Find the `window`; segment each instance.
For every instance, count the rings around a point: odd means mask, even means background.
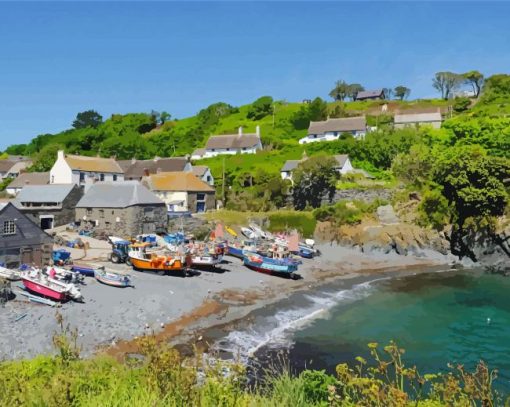
[[[203,193],[197,193],[197,201],[204,201],[205,199],[205,194]]]
[[[111,223],[107,221],[105,223],[105,227],[108,228],[111,226]]]
[[[55,178],[53,174],[51,177],[51,181],[52,185],[54,182],[54,178]]]
[[[8,220],[3,222],[3,235],[12,235],[16,234],[16,226],[14,221],[12,220]]]
[[[245,151],[246,151],[246,147],[243,147],[242,150]]]
[[[230,151],[230,148],[226,148],[226,151]]]
[[[91,208],[87,208],[86,210],[86,214],[88,215],[92,215],[92,209]]]
[[[207,179],[207,182],[211,182],[212,181],[212,177],[208,175],[206,179]]]
[[[83,183],[85,180],[85,173],[81,172],[80,171],[79,176],[80,183]]]
[[[104,211],[105,210],[101,209],[100,208],[99,213],[100,218],[104,218]]]
[[[117,174],[113,174],[113,181],[117,181]]]
[[[216,150],[213,148],[210,150],[214,152]]]
[[[112,215],[116,214],[115,213],[114,209],[113,211],[112,209]]]
[[[105,179],[105,175],[104,174],[100,174],[100,181],[104,181]]]

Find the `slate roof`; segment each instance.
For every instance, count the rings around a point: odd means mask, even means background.
[[[144,171],[147,169],[151,175],[159,172],[183,171],[189,161],[184,157],[174,157],[172,158],[156,158],[152,160],[138,160],[130,161],[131,165],[127,167],[124,172],[124,177],[127,179],[141,179],[144,175]]]
[[[91,157],[75,155],[65,155],[65,160],[72,170],[78,170],[90,172],[109,173],[118,173],[122,174],[124,172],[117,162],[112,158]]]
[[[63,202],[75,186],[75,184],[50,184],[46,185],[28,185],[22,189],[14,201],[20,203],[25,202],[48,203]]]
[[[204,148],[198,148],[193,151],[192,156],[204,156],[206,151],[206,149]]]
[[[297,167],[301,161],[302,160],[287,160],[281,169],[281,172],[290,172],[297,168]]]
[[[8,172],[12,167],[16,163],[10,160],[0,160],[0,172]]]
[[[366,119],[363,115],[358,117],[342,118],[329,119],[325,121],[315,122],[310,122],[308,134],[323,134],[327,132],[339,132],[362,131],[366,131]]]
[[[192,171],[195,176],[202,177],[209,169],[209,167],[207,166],[193,166]]]
[[[123,182],[113,182],[97,183],[92,185],[78,203],[75,207],[106,208],[124,208],[137,205],[165,205],[158,197],[137,181],[125,181]]]
[[[334,157],[338,164],[341,169],[349,158],[350,157],[346,154],[341,154],[339,155],[334,155]]]
[[[50,177],[49,172],[34,172],[32,173],[22,173],[9,184],[6,188],[22,188],[28,185],[44,185],[49,184],[49,179]]]
[[[384,92],[383,89],[378,89],[374,90],[364,91],[359,91],[356,95],[356,100],[371,98],[375,98],[383,96]]]
[[[260,143],[260,137],[256,134],[236,134],[234,135],[223,135],[211,136],[208,140],[206,146],[206,150],[215,149],[224,149],[231,148],[229,149],[252,148]]]
[[[432,122],[442,122],[442,117],[440,112],[433,112],[431,113],[422,113],[400,114],[395,114],[394,119],[395,124],[417,123]]]
[[[162,172],[164,173],[153,174],[149,176],[147,180],[152,190],[161,191],[174,191],[197,192],[211,192],[216,191],[212,187],[198,178],[191,172]]]

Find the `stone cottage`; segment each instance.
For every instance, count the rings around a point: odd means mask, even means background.
[[[153,174],[160,172],[187,171],[192,171],[192,165],[190,161],[187,157],[177,157],[163,158],[155,157],[154,159],[148,160],[138,160],[134,159],[130,160],[121,160],[117,161],[120,166],[124,171],[124,180],[135,180],[140,181],[146,173]]]
[[[16,268],[23,264],[28,264],[40,267],[50,264],[52,255],[53,245],[53,238],[43,231],[28,217],[20,211],[11,203],[0,204],[0,262],[11,268]]]
[[[125,182],[98,183],[91,185],[83,197],[76,206],[76,222],[83,226],[89,226],[98,234],[113,235],[126,238],[132,237],[143,233],[153,233],[161,229],[166,229],[167,223],[167,216],[165,203],[137,181],[123,181]]]
[[[50,229],[54,227],[65,225],[74,222],[75,218],[75,206],[83,195],[83,189],[75,184],[50,184],[46,185],[27,185],[21,190],[13,202],[16,207],[27,216],[43,230]]]

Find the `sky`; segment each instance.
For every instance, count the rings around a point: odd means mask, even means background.
[[[53,133],[69,128],[77,112],[94,108],[106,118],[115,113],[166,111],[179,118],[192,115],[210,104],[221,101],[236,105],[249,103],[264,94],[294,102],[319,96],[326,98],[336,80],[360,83],[368,89],[404,85],[411,88],[411,98],[437,96],[431,84],[434,72],[449,70],[461,73],[475,68],[485,74],[510,73],[510,3],[468,2],[288,2],[38,2],[0,2],[0,150],[11,144],[28,142],[38,134]]]

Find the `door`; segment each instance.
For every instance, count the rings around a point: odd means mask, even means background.
[[[206,208],[205,202],[197,202],[197,212],[200,213],[205,212]]]
[[[42,230],[51,229],[53,228],[53,217],[41,217],[40,220],[40,226]]]
[[[22,248],[21,251],[21,264],[33,265],[41,267],[43,265],[42,262],[42,253],[41,248],[37,247],[33,248]]]

